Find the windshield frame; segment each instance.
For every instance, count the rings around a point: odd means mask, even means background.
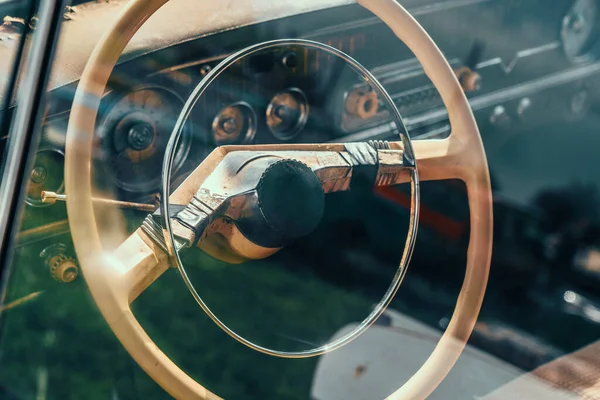
[[[0,306],[4,303],[10,270],[11,261],[15,248],[15,242],[24,205],[24,198],[26,189],[27,173],[32,168],[35,152],[41,137],[41,128],[45,112],[47,94],[46,90],[62,23],[65,8],[70,0],[44,0],[40,4],[36,26],[26,56],[19,53],[14,70],[15,77],[22,68],[27,71],[18,93],[18,102],[11,120],[4,154],[0,184],[0,219]],[[14,93],[18,79],[12,79],[8,93]],[[22,43],[26,42],[25,36],[31,28],[27,27]],[[26,65],[21,61],[26,60]],[[9,121],[4,121],[6,126]]]

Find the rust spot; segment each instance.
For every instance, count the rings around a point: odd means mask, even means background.
[[[356,378],[360,378],[366,371],[367,367],[364,365],[359,365],[355,368],[354,373],[354,377]]]

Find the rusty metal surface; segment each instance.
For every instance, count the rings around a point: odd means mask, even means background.
[[[281,0],[277,1],[267,0],[226,0],[222,1],[172,0],[158,11],[138,32],[124,51],[122,60],[129,59],[137,55],[150,52],[220,31],[304,13],[353,3],[353,0]],[[114,21],[116,16],[127,3],[127,0],[113,0],[109,2],[94,2],[74,7],[74,11],[69,14],[69,20],[65,21],[56,57],[56,65],[60,66],[54,69],[50,83],[52,89],[78,80],[89,57],[102,35]],[[4,76],[6,71],[10,71],[16,39],[8,41],[0,41],[0,77]],[[0,99],[0,109],[4,106]]]

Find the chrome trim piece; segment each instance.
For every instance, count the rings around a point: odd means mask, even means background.
[[[559,73],[553,74],[505,89],[501,89],[483,96],[471,99],[470,102],[471,106],[474,111],[489,107],[496,104],[512,100],[571,82],[577,80],[589,77],[600,72],[600,62],[599,62],[582,67],[574,68]],[[445,109],[416,117],[406,119],[410,121],[406,123],[412,126],[421,125],[425,122],[438,122],[448,116]]]
[[[168,252],[167,246],[164,240],[163,232],[163,228],[159,224],[152,215],[148,215],[145,219],[141,227],[141,228],[154,242],[158,244],[163,251]],[[181,248],[186,247],[181,243],[176,241],[176,248],[178,252]]]
[[[476,69],[481,69],[486,68],[492,66],[499,65],[506,74],[510,74],[514,69],[520,60],[524,58],[550,51],[555,50],[561,47],[561,43],[559,41],[555,41],[550,43],[540,46],[528,49],[522,50],[516,53],[515,57],[509,62],[511,63],[506,64],[501,57],[492,58],[492,59],[481,62],[476,65]]]
[[[310,104],[304,92],[300,89],[295,87],[291,87],[274,95],[267,107],[266,114],[266,123],[273,136],[283,141],[291,140],[300,134],[306,125],[310,112]],[[296,116],[294,123],[288,127],[283,116],[277,116],[277,109],[281,106],[291,108],[290,103],[295,106]],[[284,104],[286,99],[291,99],[288,104]]]
[[[391,63],[378,66],[371,69],[372,74],[380,79],[388,77],[390,75],[404,74],[418,70],[423,71],[420,62],[415,58],[410,58],[399,61]]]
[[[446,124],[442,126],[441,127],[430,130],[423,134],[416,137],[420,140],[442,138],[446,135],[449,135],[451,132],[451,126],[448,124]]]
[[[396,124],[392,122],[388,122],[381,125],[365,130],[344,136],[334,139],[330,141],[331,143],[348,142],[363,141],[367,140],[388,138],[392,132],[395,132],[396,128]],[[409,125],[407,125],[407,129],[410,131]]]
[[[402,81],[421,76],[425,74],[420,64],[417,59],[413,58],[380,66],[373,69],[372,73],[385,85]],[[528,57],[555,50],[561,47],[561,42],[555,41],[544,45],[519,51],[509,64],[505,64],[501,57],[494,58],[478,63],[475,68],[478,70],[495,66],[499,66],[506,75],[510,74],[514,69],[520,60]],[[405,96],[414,94],[434,88],[432,84],[422,85],[422,86],[395,93],[391,96],[395,101]],[[362,124],[364,130],[366,122],[371,128],[377,124],[377,119],[386,120],[386,114],[380,113],[377,117],[373,117],[370,121],[357,121],[359,128]],[[448,60],[450,66],[457,67],[463,63],[459,58],[455,58]],[[353,130],[353,121],[347,121],[341,128],[346,131]],[[365,86],[364,82],[352,86],[351,90]]]
[[[585,79],[600,73],[600,61],[586,66],[575,67],[568,70],[546,76],[510,87],[469,99],[470,105],[474,112],[501,103],[513,100],[521,97],[530,95],[578,80]],[[351,134],[333,140],[330,142],[342,142],[367,140],[373,138],[383,138],[387,137],[395,131],[394,123],[386,122],[369,129]],[[443,121],[449,116],[444,106],[418,115],[403,117],[408,130]]]
[[[600,324],[600,303],[596,300],[592,299],[572,290],[567,290],[563,293],[562,300],[562,310],[567,313],[580,317],[588,321],[596,324]]]
[[[437,90],[433,84],[427,84],[418,87],[403,91],[395,93],[392,96],[393,100],[399,100],[404,97],[422,93],[425,92],[435,89],[437,94]]]
[[[384,84],[392,83],[424,75],[424,71],[416,58],[409,59],[380,66],[372,69],[372,73]],[[507,65],[501,57],[496,57],[479,63],[474,67],[478,70],[499,65],[506,74],[510,74],[514,69],[520,60],[528,57],[555,50],[561,47],[561,43],[556,41],[536,47],[518,51],[513,59]],[[462,61],[456,57],[448,60],[450,66],[457,66],[461,65]],[[392,97],[396,97],[401,94],[395,93]]]
[[[257,132],[257,124],[258,119],[255,110],[251,105],[244,101],[237,101],[223,107],[215,116],[211,125],[212,130],[211,131],[213,141],[217,146],[231,144],[244,144],[252,142]],[[221,121],[227,112],[232,113],[236,110],[239,110],[243,122],[236,137],[236,133],[230,134],[226,133],[220,125]],[[227,136],[234,136],[231,138]]]
[[[391,70],[380,75],[373,73],[384,84],[388,84],[397,82],[409,79],[420,76],[425,75],[420,63],[413,67],[402,70],[403,69],[394,71],[394,65],[397,65],[399,63],[389,64],[385,66]],[[451,67],[457,67],[461,65],[461,60],[457,58],[447,60]]]

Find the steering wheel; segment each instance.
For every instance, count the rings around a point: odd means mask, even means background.
[[[97,114],[110,76],[125,46],[146,20],[169,0],[131,0],[97,46],[89,60],[78,86],[71,112],[67,134],[65,158],[65,186],[70,227],[76,252],[91,293],[103,316],[119,340],[136,361],[159,385],[176,398],[214,399],[219,398],[186,374],[161,351],[143,329],[131,311],[130,304],[155,280],[169,268],[169,254],[163,247],[140,228],[113,253],[105,251],[101,242],[92,202],[91,158]],[[453,71],[433,41],[413,17],[395,0],[356,0],[389,26],[394,32],[413,52],[436,87],[448,111],[452,132],[448,139],[412,142],[420,180],[460,179],[466,184],[470,210],[471,225],[465,277],[451,321],[432,354],[419,370],[389,398],[396,399],[419,399],[427,397],[441,382],[458,359],[474,327],[483,300],[490,267],[492,243],[492,193],[487,162],[480,135],[470,107]],[[347,150],[347,145],[321,145],[220,147],[210,154],[174,192],[169,201],[176,204],[190,204],[201,186],[230,154],[249,150],[257,152],[270,151],[310,150],[314,155],[323,152],[341,153]],[[404,149],[402,142],[391,142],[387,156],[398,157]],[[396,168],[393,183],[407,182],[407,175]]]

